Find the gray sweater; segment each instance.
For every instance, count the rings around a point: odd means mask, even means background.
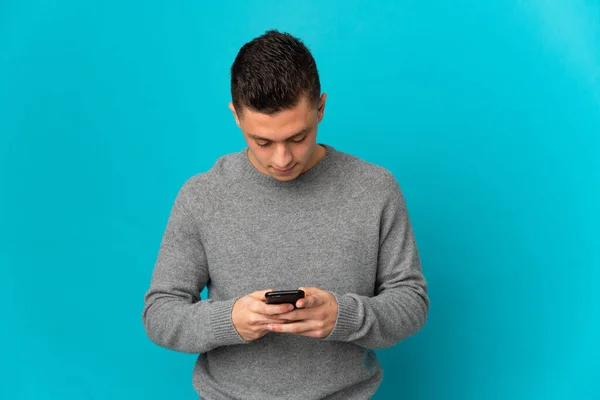
[[[382,370],[374,350],[389,347],[416,333],[424,326],[429,306],[426,285],[405,202],[397,181],[389,171],[323,144],[326,148],[326,156],[313,168],[291,181],[279,181],[256,170],[248,160],[247,149],[221,157],[209,171],[194,176],[183,185],[176,198],[165,230],[149,289],[145,296],[143,322],[149,338],[158,345],[177,351],[199,354],[193,373],[193,386],[202,398],[210,400],[233,399],[369,399],[382,381]],[[230,314],[235,300],[253,291],[269,289],[296,289],[301,286],[316,287],[331,292],[338,302],[337,321],[332,332],[324,340],[273,331],[258,340],[247,342],[237,333]],[[199,299],[204,286],[208,288],[208,299]]]

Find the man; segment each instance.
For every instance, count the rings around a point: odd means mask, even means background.
[[[288,34],[270,31],[242,46],[231,68],[232,113],[247,142],[247,149],[221,157],[210,170],[190,178],[181,188],[175,200],[162,241],[150,288],[146,294],[143,321],[148,336],[158,345],[181,352],[200,353],[193,372],[193,386],[203,399],[370,399],[382,380],[382,369],[373,350],[389,347],[416,333],[424,326],[429,306],[426,284],[403,195],[392,173],[316,141],[317,129],[325,110],[326,94],[322,94],[315,60],[301,41]],[[265,304],[267,290],[303,289],[307,295],[296,303],[297,309],[291,304]],[[199,293],[208,286],[208,299],[200,300]]]

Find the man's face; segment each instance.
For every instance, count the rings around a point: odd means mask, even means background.
[[[269,115],[244,108],[241,115],[237,114],[232,104],[229,105],[248,145],[250,162],[262,173],[281,181],[289,181],[316,165],[323,155],[325,150],[316,144],[317,125],[322,121],[325,106],[326,94],[323,94],[320,99],[318,108],[304,95],[298,105],[293,108]]]

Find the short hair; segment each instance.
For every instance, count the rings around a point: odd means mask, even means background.
[[[304,95],[317,106],[320,98],[320,82],[316,63],[311,53],[301,40],[287,33],[282,33],[276,30],[271,30],[247,43],[240,49],[231,67],[231,90],[232,102],[237,113],[241,113],[243,107],[266,114],[272,114],[296,106]]]

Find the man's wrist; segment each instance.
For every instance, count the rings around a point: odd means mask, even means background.
[[[346,295],[342,295],[332,292],[332,294],[337,304],[336,322],[332,330],[327,337],[323,338],[326,340],[339,341],[347,341],[351,335],[358,330],[358,325],[356,309],[356,301],[351,297]]]

